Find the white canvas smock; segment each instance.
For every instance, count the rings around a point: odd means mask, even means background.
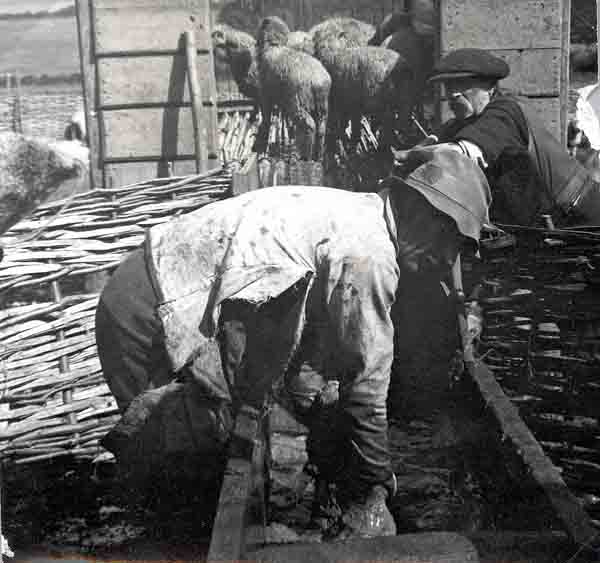
[[[163,325],[166,349],[175,372],[204,350],[216,335],[220,302],[233,298],[259,304],[277,296],[303,278],[311,277],[306,294],[316,279],[324,283],[325,300],[329,297],[349,262],[354,272],[362,270],[365,275],[354,276],[355,283],[370,284],[361,295],[373,294],[373,298],[363,298],[362,308],[383,308],[386,324],[399,277],[396,259],[395,226],[388,195],[384,194],[363,194],[322,187],[288,186],[263,189],[214,203],[150,229],[146,239],[146,254],[159,299],[158,313]],[[301,335],[303,313],[300,309],[296,325],[285,329],[293,332],[286,340],[296,346]],[[360,330],[378,330],[366,322]],[[383,329],[387,339],[392,330],[391,324]],[[372,315],[359,313],[366,319]]]

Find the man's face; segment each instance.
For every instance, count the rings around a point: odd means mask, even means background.
[[[476,77],[461,78],[451,79],[444,81],[444,85],[450,109],[455,115],[457,119],[462,120],[475,115],[479,115],[490,102],[493,86],[488,80],[484,80]]]

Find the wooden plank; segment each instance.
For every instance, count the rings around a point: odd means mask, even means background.
[[[106,145],[105,159],[147,157],[152,155],[159,156],[166,160],[174,160],[177,155],[194,155],[194,140],[191,107],[168,107],[166,108],[145,108],[107,111],[103,112],[104,133]],[[218,160],[218,156],[214,152],[207,157],[214,161]]]
[[[89,173],[90,189],[101,186],[102,176],[99,166],[99,135],[98,124],[95,111],[95,74],[92,47],[92,34],[90,0],[76,0],[76,14],[78,33],[78,43],[84,103],[84,108],[88,138],[89,154]]]
[[[203,125],[203,110],[197,73],[196,46],[193,29],[192,31],[186,31],[184,35],[185,40],[187,81],[189,86],[190,97],[192,104],[192,122],[194,138],[196,173],[203,172],[206,168],[206,152],[207,148],[206,129]]]
[[[111,53],[122,51],[167,50],[181,50],[181,34],[189,30],[195,30],[198,48],[209,48],[211,43],[209,29],[198,23],[199,16],[210,9],[208,0],[169,0],[168,2],[157,0],[94,0],[95,16],[96,54]]]
[[[242,561],[245,550],[247,528],[258,525],[250,519],[253,497],[256,493],[255,479],[257,475],[256,456],[264,460],[266,434],[262,425],[265,419],[258,410],[243,406],[237,416],[234,430],[230,441],[228,461],[221,489],[217,511],[214,522],[209,551],[206,562]]]
[[[442,29],[446,29],[443,45],[444,49],[470,48],[493,49],[561,48],[561,0],[521,0],[508,3],[504,0],[444,0],[442,4]]]
[[[571,0],[562,0],[563,9],[562,11],[561,34],[561,48],[562,52],[561,63],[561,71],[560,94],[561,103],[560,108],[560,141],[566,151],[567,147],[567,127],[568,121],[569,99],[570,58],[570,39],[571,17]]]
[[[479,561],[477,550],[469,540],[458,534],[450,532],[425,532],[416,534],[404,534],[393,536],[332,542],[287,544],[280,546],[268,546],[246,554],[246,560],[256,563],[298,563],[357,562],[361,561],[382,562],[392,561],[397,562],[426,563],[475,563]]]
[[[200,32],[201,38],[196,37],[196,46],[206,46],[208,50],[208,54],[201,57],[208,60],[208,72],[202,73],[199,69],[200,85],[202,91],[201,96],[203,100],[211,102],[212,106],[203,108],[202,121],[202,126],[205,133],[208,154],[217,154],[219,150],[218,122],[217,105],[217,90],[214,60],[214,54],[212,49],[211,26],[211,13],[210,4],[207,3],[206,9],[202,10],[195,15],[196,27],[196,36]],[[214,163],[208,163],[210,167]],[[206,38],[206,44],[203,42]]]
[[[172,56],[153,56],[133,58],[119,58],[99,59],[98,64],[98,93],[100,106],[128,104],[137,102],[158,104],[163,103],[190,103],[189,91],[186,85],[186,64],[185,53]],[[198,54],[196,69],[201,83],[205,81],[210,71],[210,64],[207,56]],[[208,89],[206,85],[201,92],[201,96],[203,100],[209,101]]]

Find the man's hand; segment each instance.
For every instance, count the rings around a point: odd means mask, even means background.
[[[455,143],[428,143],[427,145],[423,144],[416,145],[410,149],[404,150],[398,150],[391,148],[392,154],[394,158],[394,166],[401,168],[401,173],[409,173],[419,166],[433,159],[433,152],[440,150],[451,150],[462,154],[463,152],[460,146]],[[427,138],[436,138],[433,135]]]

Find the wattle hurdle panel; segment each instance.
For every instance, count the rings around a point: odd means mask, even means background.
[[[0,241],[6,253],[0,267],[0,451],[4,464],[23,464],[69,456],[92,458],[103,451],[97,443],[118,418],[117,406],[103,379],[95,346],[94,315],[99,293],[89,285],[92,276],[108,276],[127,252],[137,247],[143,240],[146,228],[228,196],[230,192],[231,171],[219,168],[200,175],[155,179],[114,189],[97,189],[75,196],[66,202],[55,202],[40,207],[30,218],[15,225]]]

